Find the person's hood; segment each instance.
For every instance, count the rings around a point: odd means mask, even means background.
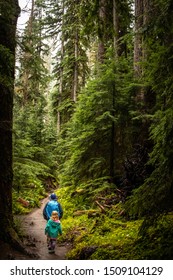
[[[51,220],[50,219],[50,223],[52,227],[55,227],[60,226],[60,222],[58,221],[59,222]]]

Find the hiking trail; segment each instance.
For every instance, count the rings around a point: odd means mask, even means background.
[[[44,233],[45,226],[47,221],[43,218],[43,214],[42,214],[44,206],[49,199],[47,198],[46,198],[41,201],[41,207],[32,211],[32,212],[26,215],[17,216],[21,224],[21,227],[22,231],[26,237],[24,242],[27,249],[35,254],[39,256],[33,257],[33,259],[48,260],[65,260],[66,258],[66,254],[70,248],[70,244],[66,243],[65,244],[61,244],[57,243],[56,246],[55,253],[51,255],[48,251],[46,239],[46,235]],[[21,256],[20,253],[17,257],[17,259],[32,259],[32,257],[30,256]]]

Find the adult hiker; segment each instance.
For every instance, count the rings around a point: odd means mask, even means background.
[[[58,213],[59,219],[61,219],[63,215],[63,210],[61,204],[56,200],[58,199],[55,193],[52,193],[50,196],[50,201],[47,202],[43,210],[43,216],[45,220],[46,218],[47,222],[50,218],[52,213],[52,211],[57,211]]]

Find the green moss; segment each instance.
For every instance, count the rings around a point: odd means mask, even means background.
[[[62,220],[63,234],[60,240],[63,241],[67,241],[72,243],[72,249],[68,252],[67,257],[69,259],[97,259],[101,260],[112,259],[122,260],[137,259],[163,259],[167,258],[170,259],[173,255],[173,231],[172,227],[173,219],[172,215],[160,219],[158,223],[152,225],[146,229],[146,232],[142,237],[139,233],[143,220],[128,220],[120,214],[122,213],[123,207],[122,203],[114,205],[103,213],[101,211],[96,205],[93,210],[93,197],[88,195],[86,202],[84,194],[84,196],[80,193],[75,192],[75,197],[73,191],[68,187],[58,189],[57,194],[64,210],[64,216]],[[88,203],[89,199],[91,203],[91,212],[100,211],[100,215],[88,215]],[[81,214],[78,216],[74,216],[77,210]]]
[[[64,216],[62,220],[63,232],[63,236],[62,241],[66,240],[67,241],[72,242],[73,246],[72,250],[68,254],[68,259],[80,259],[83,257],[91,259],[97,258],[100,259],[106,259],[109,254],[109,258],[115,258],[115,252],[126,243],[132,243],[137,237],[139,225],[141,224],[141,221],[135,222],[128,222],[124,220],[125,219],[118,214],[118,212],[123,209],[121,205],[109,209],[108,213],[104,214],[100,210],[100,214],[96,216],[91,215],[91,217],[87,214],[91,211],[81,211],[81,216],[74,216],[75,211],[79,210],[88,209],[85,206],[85,201],[80,193],[80,198],[76,199],[77,192],[73,198],[71,189],[67,187],[58,190],[58,195],[61,202],[63,206],[64,212]],[[97,209],[91,209],[94,213],[98,208]],[[85,254],[85,251],[90,252]],[[82,202],[78,203],[80,199]],[[92,201],[91,197],[90,199],[91,203]]]

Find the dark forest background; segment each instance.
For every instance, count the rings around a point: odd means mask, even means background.
[[[14,216],[17,214],[26,213],[39,204],[40,199],[51,189],[57,190],[65,208],[65,238],[75,243],[70,258],[96,258],[111,259],[149,258],[172,259],[173,249],[172,211],[173,205],[173,55],[173,2],[169,0],[58,0],[30,0],[29,16],[25,29],[16,31],[17,19],[20,13],[17,0],[0,0],[0,198],[1,240],[19,248],[23,246],[17,232]],[[72,226],[73,221],[68,220],[69,216],[81,222],[76,227],[81,234],[82,224],[88,223],[90,231],[75,238],[73,229],[69,232],[68,223]],[[99,244],[98,235],[107,237],[108,231],[112,238],[121,233],[120,243],[114,244],[111,248],[108,239],[104,245]],[[90,244],[86,236],[94,233],[95,238]],[[123,227],[130,230],[122,235]],[[129,231],[133,233],[128,240]],[[104,226],[99,223],[102,218]],[[120,232],[114,232],[115,228]]]

